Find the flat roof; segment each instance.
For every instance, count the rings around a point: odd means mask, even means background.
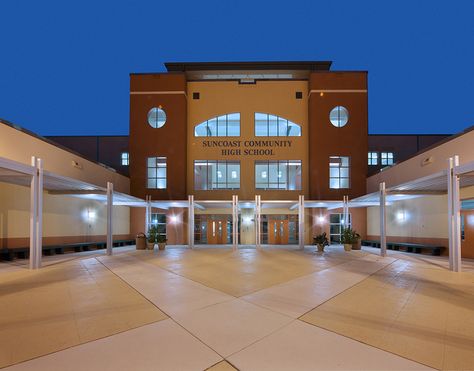
[[[204,71],[229,70],[294,70],[317,71],[329,71],[332,63],[332,61],[259,61],[257,62],[166,62],[164,64],[168,72]]]

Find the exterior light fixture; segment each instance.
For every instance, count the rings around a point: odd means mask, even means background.
[[[173,223],[173,224],[178,222],[178,216],[174,215],[173,214],[170,218],[171,223]]]
[[[325,221],[325,217],[323,216],[319,216],[318,219],[317,219],[320,224],[323,224]]]

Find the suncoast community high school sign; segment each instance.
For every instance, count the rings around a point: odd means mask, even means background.
[[[292,148],[292,140],[215,140],[211,140],[209,141],[203,141],[202,144],[203,148],[217,148],[221,150],[221,156],[227,156],[231,155],[234,156],[247,156],[266,155],[271,156],[276,154],[275,148]]]

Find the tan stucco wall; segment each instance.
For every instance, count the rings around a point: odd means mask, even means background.
[[[427,196],[400,201],[395,202],[387,207],[386,218],[387,216],[387,236],[413,237],[428,238],[448,238],[447,195],[438,195],[436,196]],[[379,207],[367,207],[367,235],[372,236],[378,236],[380,233],[380,220]],[[403,221],[397,218],[398,213],[405,213],[405,220]]]
[[[197,199],[231,199],[232,194],[237,194],[241,200],[252,200],[256,193],[262,195],[262,199],[297,199],[299,194],[308,195],[308,100],[308,81],[260,81],[255,84],[240,84],[235,81],[209,82],[188,82],[187,94],[188,98],[188,125],[187,184],[188,194],[194,194]],[[302,191],[271,191],[259,190],[255,193],[255,179],[254,160],[276,160],[302,160]],[[241,179],[240,190],[194,191],[194,160],[241,160]],[[222,156],[220,148],[203,148],[202,142],[206,140],[280,140],[291,140],[291,148],[274,148],[274,156]],[[267,113],[276,115],[292,121],[302,126],[302,137],[254,137],[254,116],[255,112]],[[197,124],[217,116],[240,111],[241,125],[241,137],[194,137],[194,128]],[[192,99],[192,92],[200,92],[200,100]],[[300,90],[303,94],[303,99],[296,99],[294,94]]]
[[[76,197],[59,195],[51,195],[45,192],[43,202],[43,237],[87,236],[106,235],[106,205],[97,201],[80,199]],[[0,239],[11,238],[29,237],[30,196],[28,188],[0,182]],[[114,206],[113,234],[118,235],[129,234],[130,228],[130,213],[128,207],[120,206]],[[95,212],[95,219],[89,222],[86,217],[88,209]]]
[[[130,186],[130,182],[128,178],[102,166],[46,142],[40,139],[15,129],[7,125],[0,123],[0,156],[11,160],[30,165],[32,156],[40,157],[43,161],[44,169],[60,175],[69,177],[103,187],[106,187],[108,181],[114,183],[114,189],[119,192],[129,193]],[[79,163],[80,169],[72,165],[73,161]]]

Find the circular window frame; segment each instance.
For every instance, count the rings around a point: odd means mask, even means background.
[[[167,116],[165,110],[160,106],[158,107],[154,107],[149,110],[147,116],[147,121],[150,126],[155,129],[157,129],[161,128],[165,125],[167,120]]]
[[[337,128],[341,128],[345,126],[349,123],[349,112],[347,108],[341,105],[337,105],[339,106],[336,106],[332,109],[331,110],[329,114],[329,120],[332,125]],[[335,110],[337,110],[337,119],[330,118]],[[345,113],[345,118],[341,113],[341,112]]]

